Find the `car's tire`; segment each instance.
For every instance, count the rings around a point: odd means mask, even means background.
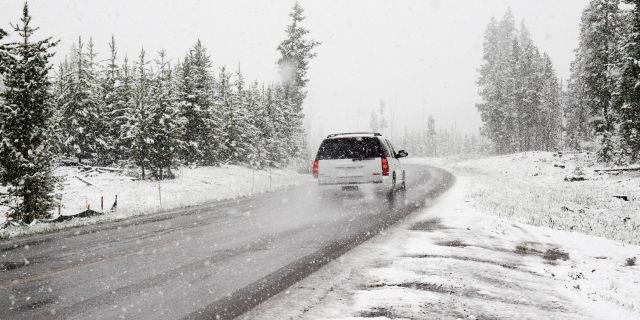
[[[395,198],[395,202],[396,208],[402,208],[405,206],[406,202],[406,186],[404,181],[403,181],[401,186],[399,190],[398,190]]]
[[[394,172],[392,180],[392,184],[390,189],[387,194],[387,198],[388,202],[393,203],[395,202],[396,194],[396,179],[395,172]]]

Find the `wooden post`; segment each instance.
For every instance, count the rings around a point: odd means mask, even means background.
[[[87,207],[88,211],[90,208],[90,204],[88,204]]]
[[[61,207],[62,206],[58,205],[58,216],[62,215],[61,214]]]
[[[9,220],[9,212],[6,212],[6,220]]]
[[[19,215],[19,221],[20,221],[24,220],[22,218],[22,213],[20,210]]]
[[[104,211],[103,202],[103,196],[101,196],[101,211]]]
[[[32,221],[35,221],[35,211],[33,211],[32,214]]]
[[[158,183],[159,195],[159,199],[160,205],[162,204],[161,197],[161,191],[160,180],[161,179],[157,178]]]

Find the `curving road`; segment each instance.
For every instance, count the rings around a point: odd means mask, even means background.
[[[237,316],[282,290],[391,225],[448,189],[455,182],[452,175],[440,169],[426,166],[404,166],[407,173],[407,205],[399,206],[373,200],[351,199],[315,200],[312,184],[260,196],[165,212],[120,222],[80,228],[58,233],[0,242],[0,319],[107,319],[126,318],[147,319],[229,319]]]

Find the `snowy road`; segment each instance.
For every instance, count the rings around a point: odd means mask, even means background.
[[[392,208],[379,201],[345,200],[338,203],[318,203],[312,200],[313,185],[305,186],[251,198],[177,210],[115,223],[80,228],[60,233],[13,240],[0,244],[0,318],[113,319],[118,317],[144,319],[170,318],[209,319],[218,315],[222,318],[232,318],[294,283],[333,259],[371,237],[425,203],[426,199],[436,197],[453,184],[453,177],[443,170],[417,165],[407,167],[407,205],[404,209]]]

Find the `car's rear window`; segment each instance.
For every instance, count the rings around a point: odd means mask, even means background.
[[[327,139],[323,141],[317,153],[316,160],[335,159],[371,158],[384,157],[384,149],[377,138],[367,137],[360,137],[356,138],[345,138]]]

